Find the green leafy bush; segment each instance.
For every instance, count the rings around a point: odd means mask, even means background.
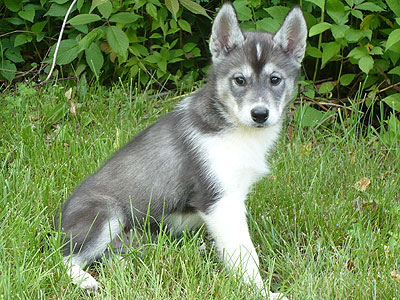
[[[190,0],[134,0],[121,1],[110,0],[78,0],[69,17],[56,61],[59,77],[94,78],[104,85],[119,79],[133,79],[139,87],[152,85],[158,90],[164,87],[179,87],[186,84],[190,87],[209,64],[208,39],[211,27],[211,19],[206,11],[216,11],[221,3],[197,2]],[[303,98],[319,102],[347,103],[348,97],[354,98],[360,90],[368,93],[367,97],[361,97],[367,107],[375,103],[374,99],[383,100],[385,110],[389,108],[397,114],[400,109],[400,2],[396,0],[294,0],[286,1],[236,0],[233,4],[244,29],[276,32],[291,6],[301,5],[309,27],[309,39],[304,63]],[[4,12],[0,22],[0,79],[5,83],[34,75],[42,78],[49,71],[62,21],[72,1],[68,0],[1,0],[0,11]]]
[[[198,78],[199,72],[206,64],[207,59],[202,59],[201,50],[204,50],[201,34],[193,35],[192,28],[196,26],[196,31],[205,24],[209,26],[208,14],[202,6],[190,0],[166,0],[164,4],[158,0],[121,1],[109,0],[96,0],[90,1],[78,0],[71,11],[57,57],[56,62],[62,72],[62,76],[73,76],[77,78],[86,73],[105,83],[110,79],[125,78],[137,78],[139,84],[145,85],[156,82],[159,88],[167,82],[173,82],[177,87],[186,81],[190,83]],[[35,0],[25,1],[3,0],[0,10],[7,12],[0,22],[1,78],[10,82],[17,79],[27,71],[31,70],[30,75],[41,69],[41,62],[50,64],[53,58],[62,21],[72,1],[66,0]],[[193,14],[204,17],[194,19]],[[47,50],[51,47],[50,52],[47,56]]]

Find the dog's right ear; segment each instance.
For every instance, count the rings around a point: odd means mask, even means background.
[[[234,8],[231,3],[225,3],[221,8],[218,13],[214,21],[212,28],[212,32],[209,45],[212,56],[214,62],[222,58],[230,52],[237,46],[244,42],[244,37],[239,25]]]

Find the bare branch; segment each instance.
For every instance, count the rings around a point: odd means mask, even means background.
[[[61,29],[60,33],[55,50],[52,65],[50,71],[47,77],[41,84],[43,84],[47,82],[50,78],[54,69],[58,52],[59,48],[62,38],[63,32],[65,28],[66,22],[71,11],[77,0],[73,0],[65,16]]]

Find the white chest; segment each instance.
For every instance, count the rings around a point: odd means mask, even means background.
[[[258,180],[269,171],[266,162],[266,156],[269,151],[278,137],[280,126],[276,126],[264,129],[246,128],[241,128],[234,131],[218,135],[208,136],[202,137],[198,140],[199,144],[199,153],[202,157],[209,176],[216,179],[222,188],[224,193],[239,193],[245,196],[252,184]]]

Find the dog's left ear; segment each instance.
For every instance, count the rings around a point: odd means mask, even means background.
[[[294,58],[299,65],[303,59],[305,54],[307,34],[307,27],[305,19],[300,7],[295,7],[291,10],[290,10],[283,23],[281,27],[278,31],[274,36],[274,41],[282,46],[285,51]]]
[[[212,28],[212,32],[209,45],[212,56],[214,62],[226,55],[233,50],[237,46],[244,42],[244,37],[240,28],[239,25],[234,8],[231,3],[225,3],[221,8],[218,13],[214,21]]]

